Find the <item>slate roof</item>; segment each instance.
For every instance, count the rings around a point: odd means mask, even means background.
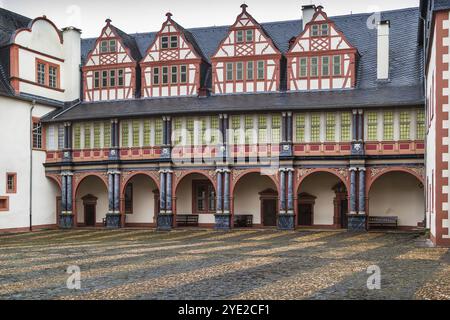
[[[33,21],[29,18],[25,17],[18,14],[2,8],[0,8],[0,47],[9,44],[12,36],[17,29],[28,27],[30,22]]]
[[[448,0],[434,0],[434,8],[432,8],[436,11],[445,10],[450,9],[450,1]]]

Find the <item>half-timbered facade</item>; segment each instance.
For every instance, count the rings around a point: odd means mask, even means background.
[[[173,20],[169,12],[159,32],[128,35],[107,21],[99,38],[81,40],[82,71],[78,73],[81,97],[61,95],[76,90],[66,72],[76,59],[70,55],[57,55],[37,50],[36,79],[43,91],[26,91],[28,83],[14,73],[23,69],[15,57],[23,44],[0,50],[12,60],[1,64],[1,99],[43,98],[48,89],[56,92],[50,97],[56,106],[31,123],[33,142],[40,157],[38,181],[47,183],[46,196],[55,208],[51,224],[64,228],[90,226],[115,228],[122,227],[153,227],[165,230],[192,225],[225,230],[241,227],[277,227],[282,230],[306,227],[335,228],[362,231],[372,228],[374,221],[395,220],[402,229],[421,229],[429,227],[436,243],[445,244],[447,216],[435,208],[445,208],[445,195],[437,195],[439,167],[443,176],[447,173],[437,157],[428,141],[438,134],[439,108],[423,108],[443,101],[429,93],[441,88],[446,82],[432,81],[434,68],[445,68],[437,43],[430,51],[426,98],[422,90],[424,83],[420,38],[417,33],[421,11],[414,8],[382,12],[380,20],[369,29],[370,13],[328,18],[323,6],[303,6],[303,20],[257,23],[244,4],[233,26],[185,29]],[[24,212],[11,205],[22,191],[24,172],[16,171],[7,155],[0,165],[0,208],[0,229],[26,228]],[[55,46],[75,38],[75,28],[56,30],[46,22]],[[12,223],[6,223],[2,212],[23,217]],[[11,13],[1,13],[10,17],[20,26],[21,18]],[[62,64],[55,80],[53,69],[58,62]],[[9,25],[11,35],[22,32]],[[17,85],[26,95],[15,94]],[[446,38],[445,29],[436,33]]]
[[[200,89],[204,87],[205,72],[208,68],[208,64],[195,39],[190,32],[186,30],[174,21],[171,13],[166,13],[167,19],[153,41],[141,62],[142,76],[142,98],[161,97],[186,96],[195,96],[199,94]]]
[[[82,69],[83,73],[83,92],[84,100],[91,102],[109,100],[119,100],[137,98],[139,89],[137,79],[140,75],[140,70],[138,66],[141,56],[136,44],[135,40],[125,33],[111,24],[111,19],[106,19],[106,25],[102,30],[100,37],[97,39],[94,47],[91,52],[87,55],[86,60]]]
[[[222,41],[216,51],[211,58],[213,67],[212,74],[212,86],[214,94],[250,93],[261,92],[275,92],[280,90],[281,63],[282,57],[281,53],[272,40],[262,27],[247,11],[247,5],[243,4],[241,13],[237,18],[235,22],[229,29],[227,36]]]

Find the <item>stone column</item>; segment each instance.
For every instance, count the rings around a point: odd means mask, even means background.
[[[358,112],[357,110],[353,110],[353,114],[352,129],[352,139],[353,141],[357,141],[358,139]]]
[[[157,226],[158,230],[164,231],[168,231],[172,230],[173,222],[173,213],[172,206],[173,208],[172,193],[172,172],[169,170],[160,170],[160,213],[157,219]]]
[[[361,215],[365,215],[366,213],[366,205],[365,201],[366,197],[365,196],[366,190],[365,186],[366,182],[366,169],[364,168],[360,168],[359,171],[359,210],[358,214]]]
[[[358,194],[356,189],[357,175],[357,168],[350,168],[351,174],[350,179],[351,184],[350,189],[350,212],[348,216],[348,230],[352,232],[362,232],[366,231],[366,219],[365,215],[361,215],[357,214],[357,202]],[[360,177],[361,179],[361,174]]]
[[[114,177],[114,213],[116,214],[120,214],[120,172],[116,171]]]
[[[350,168],[350,215],[353,215],[357,213],[356,203],[357,199],[356,190],[356,168]]]
[[[278,216],[278,221],[277,225],[279,230],[294,230],[295,226],[294,219],[294,168],[289,168],[287,169],[280,169],[280,212]],[[286,178],[287,180],[287,192],[286,189]],[[287,197],[287,203],[285,202]]]
[[[217,185],[216,212],[218,214],[222,214],[223,212],[223,174],[224,176],[223,170],[219,170],[216,170],[217,178]]]
[[[285,214],[286,212],[286,169],[280,169],[280,214]]]
[[[231,229],[230,201],[230,171],[227,169],[219,169],[215,172],[217,172],[217,211],[215,215],[215,229],[221,231],[226,231]]]
[[[71,161],[72,157],[72,127],[70,122],[66,122],[65,124],[64,122],[64,133],[63,152],[63,161]]]
[[[224,213],[226,214],[230,214],[231,210],[230,209],[230,169],[229,171],[228,169],[224,171]]]
[[[167,188],[167,192],[166,196],[167,200],[166,199],[167,214],[172,214],[173,212],[172,197],[173,187],[173,173],[172,171],[168,171],[166,174],[166,176],[167,182],[166,180]]]
[[[294,169],[289,169],[288,172],[288,197],[287,206],[288,214],[294,214]]]
[[[160,213],[165,213],[166,209],[166,172],[164,171],[160,171]]]
[[[62,229],[69,229],[73,228],[74,224],[73,214],[72,209],[72,177],[70,172],[61,172],[61,211],[59,214],[60,220],[59,227]],[[69,185],[70,182],[70,187]]]
[[[108,190],[109,210],[108,214],[113,214],[114,212],[114,174],[110,172],[108,172]]]
[[[289,142],[293,142],[293,117],[292,112],[288,112],[287,115],[287,137],[286,141]]]
[[[119,135],[119,122],[117,119],[113,119],[112,121],[111,119],[111,143],[110,152],[109,156],[110,160],[118,160],[119,158],[119,140],[120,142]]]
[[[364,128],[363,119],[363,110],[358,110],[358,141],[361,142],[363,141],[363,126]]]
[[[120,200],[120,171],[108,171],[108,186],[109,208],[108,212],[106,216],[106,227],[110,229],[116,229],[121,227],[121,223]]]
[[[67,214],[72,215],[73,213],[73,175],[72,173],[68,173],[66,182],[67,184]]]

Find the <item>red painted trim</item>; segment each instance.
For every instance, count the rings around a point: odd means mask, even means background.
[[[8,212],[9,210],[9,196],[0,196],[0,203],[3,203],[2,207],[1,205],[0,208],[0,212]]]
[[[16,194],[17,192],[17,173],[8,172],[7,174],[6,172],[6,193],[9,194]],[[11,189],[9,189],[8,183],[9,177],[11,177],[12,175],[13,181],[13,188]]]

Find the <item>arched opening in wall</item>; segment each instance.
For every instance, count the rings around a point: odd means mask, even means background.
[[[60,215],[62,210],[61,203],[61,188],[59,184],[55,179],[51,178],[47,178],[46,186],[47,190],[43,190],[44,186],[42,184],[40,187],[40,193],[38,207],[42,206],[42,209],[38,211],[44,213],[36,218],[40,220],[36,224],[43,225],[47,225],[49,224],[59,226]],[[40,219],[46,219],[41,222]]]
[[[425,202],[424,187],[422,182],[417,177],[410,173],[401,171],[392,171],[384,174],[377,178],[372,183],[369,188],[368,198],[369,206],[369,218],[384,217],[390,217],[398,221],[398,227],[407,229],[423,227],[425,216]],[[373,228],[378,228],[381,226],[374,226]]]
[[[215,186],[209,177],[200,173],[192,173],[183,177],[177,184],[175,192],[175,199],[173,199],[177,220],[177,226],[195,226],[200,225],[210,227],[214,226],[216,209],[216,199],[217,195]]]
[[[249,173],[241,177],[236,183],[233,190],[233,213],[235,221],[240,221],[242,216],[243,218],[250,217],[252,218],[254,226],[275,227],[277,224],[277,215],[279,207],[277,186],[269,176],[256,172],[253,173]]]
[[[343,181],[337,176],[329,172],[314,172],[305,178],[299,186],[298,192],[296,225],[299,227],[322,227],[347,228],[348,201],[348,191]]]
[[[145,174],[136,174],[126,181],[122,191],[122,211],[125,215],[125,225],[129,227],[152,227],[156,225],[157,214],[159,213],[159,190],[157,185],[153,178]]]
[[[79,226],[92,227],[102,227],[104,219],[106,219],[106,215],[108,212],[108,190],[104,181],[98,176],[91,175],[86,177],[78,184],[75,195],[75,203],[77,219],[77,223]]]

